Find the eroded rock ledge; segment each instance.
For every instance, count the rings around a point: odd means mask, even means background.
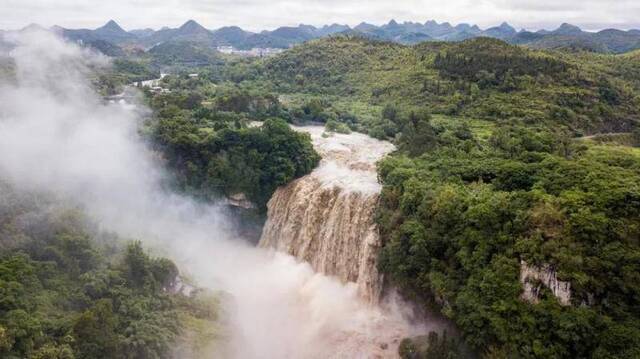
[[[561,304],[566,306],[571,305],[571,283],[566,281],[560,281],[557,277],[557,273],[553,267],[549,265],[536,266],[530,265],[521,259],[520,277],[520,281],[523,285],[524,289],[522,296],[523,299],[531,303],[538,303],[540,298],[540,293],[543,286],[548,288],[559,301]]]

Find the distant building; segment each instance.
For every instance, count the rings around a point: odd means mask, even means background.
[[[161,80],[167,76],[169,74],[164,73],[160,73],[160,78],[156,79],[149,80],[137,82],[133,82],[133,86],[138,87],[151,87],[151,88],[160,86],[159,85]]]
[[[280,53],[284,51],[284,49],[276,48],[253,48],[249,50],[240,50],[235,48],[231,46],[220,46],[216,48],[218,52],[229,55],[235,55],[247,57],[266,57],[275,55]]]
[[[150,88],[151,92],[155,94],[169,93],[171,92],[169,89],[163,88],[159,86],[155,86]]]
[[[231,46],[219,46],[218,48],[217,46],[217,51],[220,52],[224,54],[233,54],[233,52],[235,49]]]

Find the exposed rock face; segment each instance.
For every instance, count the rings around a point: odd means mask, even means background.
[[[372,303],[378,302],[381,292],[382,277],[377,268],[377,253],[381,244],[374,217],[381,187],[377,181],[375,163],[394,148],[390,143],[376,140],[361,134],[335,134],[329,137],[323,137],[324,128],[313,126],[295,129],[311,134],[314,146],[323,158],[319,167],[310,174],[278,189],[268,203],[268,218],[263,231],[260,246],[274,248],[307,262],[317,271],[337,277],[344,282],[355,282],[361,296]]]
[[[241,208],[246,209],[255,209],[256,207],[254,203],[253,203],[249,200],[248,199],[244,193],[236,193],[238,194],[234,194],[227,197],[227,204],[232,206]]]
[[[532,303],[537,303],[539,300],[539,296],[542,285],[549,288],[562,305],[571,305],[571,293],[570,282],[561,281],[557,279],[557,273],[551,266],[547,265],[540,267],[528,265],[525,261],[521,261],[520,280],[523,285],[524,289],[522,296],[523,299]]]

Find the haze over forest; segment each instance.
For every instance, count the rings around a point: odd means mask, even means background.
[[[0,113],[0,358],[40,359],[361,358],[450,359],[640,358],[640,31],[637,1],[538,1],[503,0],[431,2],[345,1],[114,1],[82,5],[75,1],[8,0],[0,4]],[[424,19],[448,18],[452,23]]]

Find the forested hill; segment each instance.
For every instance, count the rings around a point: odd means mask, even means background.
[[[440,311],[455,322],[469,345],[486,358],[640,358],[640,244],[640,98],[640,69],[637,53],[607,55],[531,50],[486,37],[457,43],[432,42],[409,46],[350,36],[308,42],[273,58],[253,63],[229,63],[220,77],[243,89],[277,94],[288,120],[327,122],[327,129],[357,130],[395,141],[399,150],[379,163],[379,175],[384,187],[377,218],[385,244],[380,253],[381,267],[388,281],[417,302]],[[433,337],[407,339],[401,346],[402,358],[464,357],[455,340]]]
[[[325,123],[327,133],[357,131],[393,141],[399,149],[379,163],[379,179],[384,186],[376,217],[384,242],[379,258],[386,280],[409,298],[452,319],[463,338],[443,340],[435,337],[406,339],[401,346],[402,358],[444,357],[464,358],[457,340],[463,340],[482,357],[493,358],[640,358],[640,165],[640,64],[638,52],[619,55],[532,50],[485,37],[456,43],[432,42],[408,46],[356,36],[338,36],[305,43],[268,59],[227,59],[197,69],[198,77],[182,71],[160,81],[171,93],[144,92],[154,114],[144,131],[164,155],[182,190],[207,199],[210,193],[244,194],[262,207],[276,187],[309,172],[319,161],[307,138],[289,130],[286,123]],[[254,120],[266,121],[260,129],[248,125]],[[133,62],[120,68],[136,70]]]
[[[344,102],[346,98],[374,106],[396,105],[404,111],[428,107],[431,113],[470,116],[483,119],[505,119],[516,117],[530,123],[551,123],[565,125],[577,133],[616,132],[629,130],[640,117],[640,101],[637,94],[640,87],[640,69],[637,64],[637,54],[619,55],[572,54],[530,50],[493,39],[481,38],[458,43],[424,43],[414,46],[405,46],[389,42],[374,41],[357,36],[346,36],[307,42],[261,64],[259,79],[273,83],[277,92],[318,94]]]
[[[26,358],[164,358],[175,356],[181,346],[193,349],[194,358],[217,334],[218,298],[199,289],[193,288],[183,292],[183,281],[175,264],[170,259],[150,257],[144,250],[140,242],[134,242],[100,230],[84,211],[47,193],[18,190],[0,179],[0,357],[9,359]]]

